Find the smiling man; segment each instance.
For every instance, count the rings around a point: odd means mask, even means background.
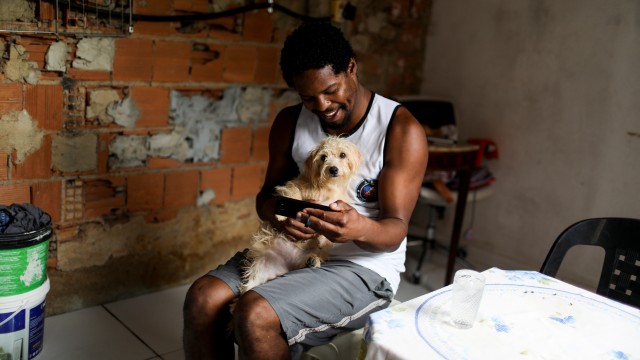
[[[327,23],[308,23],[300,26],[285,40],[280,64],[284,79],[300,96],[302,103],[282,110],[272,124],[269,142],[269,160],[265,181],[256,199],[256,208],[261,220],[270,222],[294,241],[305,241],[319,232],[334,243],[329,260],[320,267],[293,271],[252,289],[238,298],[245,252],[240,252],[227,262],[197,280],[188,291],[184,308],[184,348],[187,359],[234,358],[233,340],[238,343],[240,357],[252,359],[282,359],[299,357],[305,348],[328,343],[337,334],[362,327],[370,313],[387,307],[397,291],[404,265],[409,220],[417,200],[427,163],[427,142],[423,128],[411,114],[397,103],[372,92],[359,82],[354,51],[340,30]],[[365,158],[352,187],[354,204],[339,200],[330,205],[331,211],[306,209],[295,218],[279,222],[275,216],[274,188],[297,176],[310,150],[328,135],[339,135],[356,144]],[[230,317],[229,304],[237,298],[232,334],[227,332]]]

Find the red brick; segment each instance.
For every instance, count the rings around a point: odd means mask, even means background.
[[[14,170],[12,174],[14,179],[28,179],[49,178],[52,174],[51,166],[52,150],[52,144],[51,135],[44,135],[40,149],[27,156],[23,162],[19,164],[14,163]]]
[[[0,151],[0,181],[3,180],[7,180],[8,178],[9,167],[8,158],[8,154],[4,153],[5,152]]]
[[[255,78],[255,82],[271,84],[277,83],[280,78],[279,59],[279,50],[275,48],[267,47],[265,48],[257,48],[257,60]]]
[[[243,39],[248,41],[269,42],[273,41],[273,30],[272,15],[263,10],[255,10],[250,12],[245,13],[244,18],[243,35]]]
[[[229,200],[231,191],[231,168],[217,168],[213,169],[201,170],[201,184],[200,191],[203,192],[210,189],[215,192],[215,197],[211,203],[214,204],[221,204]]]
[[[37,206],[50,215],[54,223],[59,223],[61,218],[61,206],[62,202],[61,191],[62,185],[60,181],[50,181],[46,182],[41,182],[33,184],[31,188],[32,196],[32,203]]]
[[[125,207],[125,196],[119,188],[125,186],[125,177],[121,176],[115,176],[103,179],[89,180],[83,183],[84,207],[84,219],[88,220],[112,213],[115,211],[122,211]]]
[[[98,136],[98,164],[97,174],[104,174],[108,173],[109,149],[109,144],[111,139],[116,137],[116,134],[104,133],[100,133]]]
[[[235,27],[236,17],[225,17],[223,18],[219,18],[212,20],[206,22],[210,29],[209,34],[209,38],[214,39],[221,40],[234,41],[238,41],[242,40],[242,35],[234,31]]]
[[[38,121],[40,128],[51,130],[63,130],[63,89],[61,85],[26,85],[25,108],[32,118]]]
[[[270,127],[261,127],[254,129],[253,137],[252,152],[252,157],[254,161],[267,161],[269,157],[269,153],[268,142],[269,137]]]
[[[16,83],[10,84],[0,84],[0,115],[4,114],[8,112],[17,111],[21,111],[23,108],[23,91],[22,84]]]
[[[43,2],[44,3],[39,3],[38,10],[39,8],[39,14],[38,19],[41,20],[54,20],[56,12],[55,11],[55,4],[51,3]]]
[[[193,206],[196,204],[198,193],[198,171],[194,170],[190,171],[169,173],[165,174],[164,208],[181,208]]]
[[[251,129],[242,127],[235,128],[224,128],[222,132],[220,150],[220,163],[236,163],[249,161],[250,157],[251,135]]]
[[[171,13],[172,7],[172,0],[155,0],[151,1],[147,0],[134,0],[133,4],[134,14],[155,15],[166,15]]]
[[[160,208],[162,207],[164,186],[164,178],[163,174],[157,173],[152,174],[148,174],[132,175],[127,178],[127,204],[128,210],[132,212],[150,210]]]
[[[51,44],[51,41],[47,41],[39,38],[23,37],[18,37],[16,40],[16,44],[23,46],[29,55],[28,60],[30,62],[36,62],[39,69],[44,69],[46,52]]]
[[[263,182],[262,167],[259,165],[245,165],[243,166],[233,167],[232,180],[231,200],[240,200],[242,199],[256,196]]]
[[[113,76],[114,81],[130,81],[134,80],[151,81],[152,77],[153,59],[153,45],[152,40],[122,38],[118,38],[116,42]]]
[[[107,215],[114,210],[123,209],[125,206],[125,196],[118,196],[114,197],[96,200],[89,202],[88,200],[85,204],[84,209],[84,219],[87,220],[97,218],[103,215]]]
[[[66,72],[66,77],[74,80],[97,81],[109,81],[111,78],[111,72],[107,71],[89,70],[80,69],[76,68],[68,68]]]
[[[144,22],[140,21],[135,23],[134,30],[134,34],[147,34],[159,36],[165,36],[173,34],[175,30],[174,31],[175,24],[170,22]]]
[[[55,235],[58,242],[62,242],[70,240],[74,238],[79,234],[80,226],[76,225],[72,225],[70,226],[61,226],[55,229]]]
[[[227,82],[249,83],[253,81],[256,68],[257,58],[257,49],[251,46],[237,45],[229,45],[224,55],[224,65],[223,80]]]
[[[153,73],[153,81],[174,82],[183,82],[189,80],[189,70],[190,62],[191,44],[185,42],[157,41],[155,47]]]
[[[191,55],[191,61],[192,65],[191,74],[192,81],[203,82],[222,82],[223,64],[223,55],[226,48],[224,45],[218,45],[208,44],[208,49],[200,51],[194,50]]]
[[[131,95],[133,100],[139,108],[141,112],[140,117],[136,123],[136,128],[153,127],[159,127],[166,126],[169,113],[169,88],[153,87],[131,87]]]
[[[169,158],[160,158],[154,157],[152,158],[148,158],[147,163],[147,167],[151,169],[159,169],[176,168],[185,166],[185,163],[179,161],[175,159]]]
[[[176,11],[196,12],[203,13],[207,13],[209,10],[209,0],[174,0],[173,6]]]
[[[5,205],[31,203],[30,194],[30,186],[27,184],[16,184],[14,185],[0,185],[0,204]]]

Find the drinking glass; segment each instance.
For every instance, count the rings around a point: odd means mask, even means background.
[[[481,273],[471,270],[465,269],[456,271],[454,278],[450,311],[451,320],[454,326],[461,329],[470,329],[475,321],[481,301],[485,284],[485,277]]]

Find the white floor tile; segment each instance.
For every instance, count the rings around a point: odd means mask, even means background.
[[[93,307],[45,318],[44,348],[37,360],[110,360],[114,359],[125,360],[140,360],[152,358],[155,354],[102,307]]]
[[[182,334],[183,322],[182,311],[184,299],[189,286],[186,285],[179,287],[108,304],[104,306],[111,312],[158,354],[167,354],[182,349]]]
[[[45,327],[44,348],[38,360],[112,360],[185,360],[182,348],[182,308],[188,285],[108,304],[103,307],[96,307],[45,318]],[[406,277],[415,271],[420,250],[420,246],[410,246],[407,254],[406,273],[401,275],[401,283],[395,299],[402,302],[422,295],[444,286],[444,281],[447,252],[437,248],[427,258],[421,268],[422,274],[420,284],[414,284]]]
[[[180,350],[171,352],[166,354],[161,355],[163,360],[185,360],[185,357],[184,352],[181,348]]]

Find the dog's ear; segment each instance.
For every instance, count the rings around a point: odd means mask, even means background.
[[[304,169],[302,174],[308,182],[313,178],[318,178],[318,173],[317,175],[318,170],[314,163],[318,158],[318,154],[322,146],[317,146],[311,150],[306,160],[305,159]]]
[[[349,156],[351,160],[350,162],[349,160],[349,166],[352,173],[355,174],[357,171],[359,167],[363,157],[361,153],[356,145],[352,143],[350,143]]]

